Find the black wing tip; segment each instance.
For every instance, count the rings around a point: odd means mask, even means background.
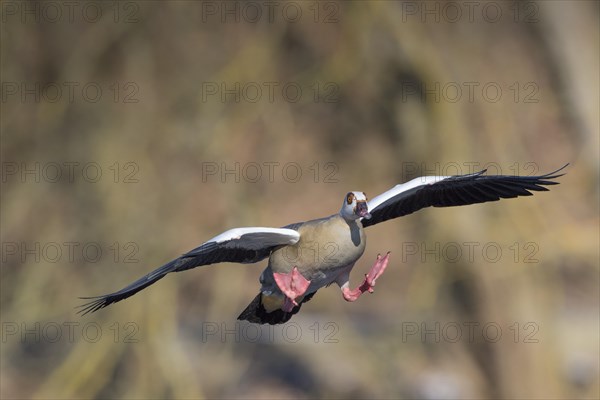
[[[554,179],[566,175],[566,172],[559,174],[558,173],[568,167],[571,163],[567,163],[556,170],[542,175],[534,176],[522,176],[523,178],[538,179],[543,179],[541,178],[550,179]],[[451,178],[449,179],[456,178],[460,179],[471,178],[476,178],[483,175],[492,177],[497,176],[503,176],[501,175],[485,175],[488,170],[487,168],[473,173],[462,175],[454,175],[445,179]],[[555,182],[548,184],[557,184]],[[518,177],[520,175],[514,175]],[[509,174],[505,176],[510,176]]]
[[[92,313],[106,307],[112,303],[107,296],[95,296],[93,297],[79,297],[79,299],[86,300],[92,300],[92,301],[76,306],[75,305],[75,309],[79,309],[76,313],[84,316],[89,313]]]
[[[547,191],[551,190],[545,186],[558,185],[560,182],[553,180],[566,174],[566,172],[561,174],[558,173],[571,164],[567,163],[555,171],[553,171],[542,175],[534,176],[488,176],[482,177],[486,182],[489,178],[490,185],[495,185],[498,198],[513,198],[523,196],[529,196],[533,195],[532,191],[535,192]]]
[[[551,179],[553,179],[566,175],[566,172],[559,174],[557,173],[563,170],[570,165],[570,163],[566,163],[565,165],[558,169],[552,172],[548,173],[544,175],[538,176],[538,178]],[[550,182],[552,183],[547,183],[550,184],[558,184],[558,182]]]
[[[116,292],[100,296],[84,297],[79,297],[79,299],[92,301],[90,301],[75,307],[81,309],[76,313],[84,315],[91,313],[132,296],[150,285],[163,278],[166,274],[170,272],[178,259],[176,259],[168,263],[147,275],[139,279],[128,286]]]
[[[524,179],[537,181],[534,183],[545,185],[555,185],[561,183],[559,182],[552,181],[548,179],[555,179],[566,175],[566,172],[558,174],[570,165],[570,163],[566,163],[566,164],[554,171],[541,175],[528,176],[514,175],[486,175],[481,178],[494,178],[498,177]],[[456,178],[464,178],[477,177],[482,175],[488,170],[483,170],[476,173],[465,175],[457,175]]]
[[[561,173],[558,172],[565,170],[564,169],[571,164],[568,163],[556,170],[542,175],[534,176],[526,176],[522,178],[532,181],[538,188],[533,190],[545,191],[549,190],[543,186],[557,185],[561,183],[553,180],[564,176],[567,172]]]

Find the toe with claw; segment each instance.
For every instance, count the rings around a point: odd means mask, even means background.
[[[371,288],[370,292],[373,292],[372,287],[374,287],[377,279],[381,276],[386,269],[389,261],[390,252],[386,252],[388,253],[382,258],[379,254],[375,263],[369,272],[365,276],[365,281],[369,286]]]
[[[365,274],[365,278],[363,282],[360,286],[353,290],[346,287],[342,289],[342,293],[345,300],[350,301],[356,301],[362,294],[366,292],[373,293],[375,284],[377,279],[381,276],[387,267],[389,261],[389,257],[390,251],[383,258],[379,254],[375,263],[371,268],[367,274]]]

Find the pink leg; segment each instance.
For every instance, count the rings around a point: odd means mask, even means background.
[[[363,283],[355,289],[351,289],[346,285],[342,286],[342,293],[345,300],[351,302],[355,301],[365,292],[373,293],[376,281],[384,272],[388,264],[390,251],[383,258],[379,254],[375,263],[370,270],[365,276]]]
[[[310,285],[310,281],[304,278],[295,266],[290,273],[273,273],[275,281],[280,289],[286,297],[284,301],[283,311],[288,312],[292,311],[293,307],[298,305],[296,299],[304,294]]]

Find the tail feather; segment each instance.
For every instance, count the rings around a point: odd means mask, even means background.
[[[239,320],[245,320],[253,323],[262,324],[267,323],[271,325],[282,324],[288,322],[294,314],[298,313],[302,304],[310,300],[314,296],[314,292],[305,296],[303,300],[289,312],[286,312],[280,309],[275,310],[268,313],[262,303],[262,293],[259,293],[237,318]]]

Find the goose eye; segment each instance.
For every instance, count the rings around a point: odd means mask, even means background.
[[[348,205],[352,204],[352,203],[354,199],[354,197],[353,193],[349,193],[347,196],[347,203]]]

